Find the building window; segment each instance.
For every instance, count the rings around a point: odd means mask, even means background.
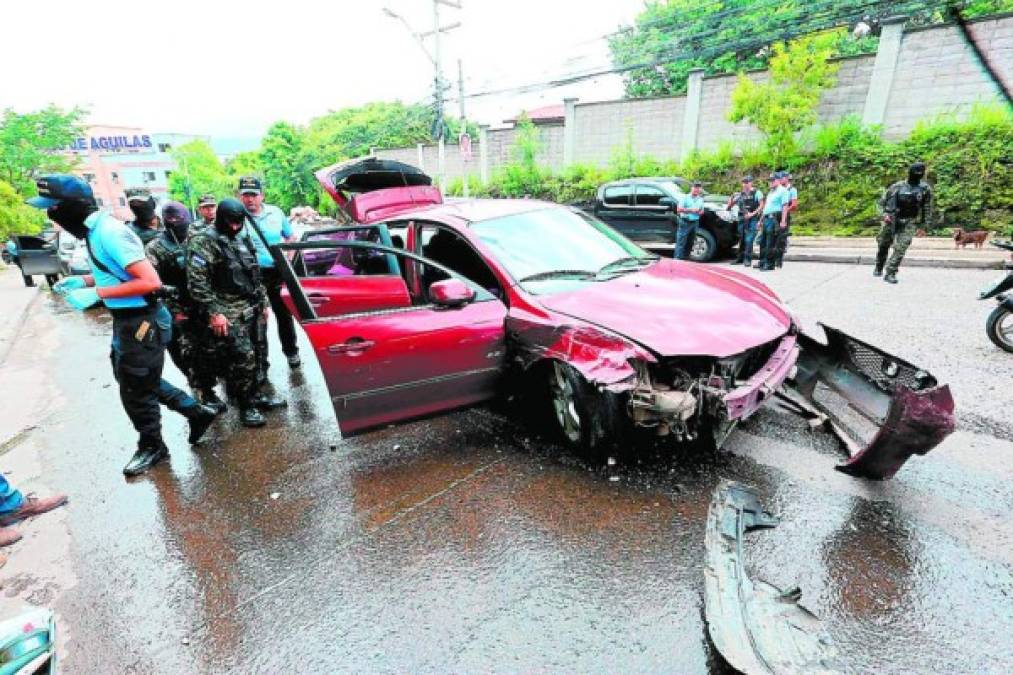
[[[154,172],[143,172],[143,180],[147,182],[154,182],[156,177]]]
[[[113,183],[118,183],[119,181],[119,176],[117,172],[112,172],[111,175],[111,179]]]
[[[164,153],[166,153],[170,151],[172,146],[168,143],[159,143],[158,146],[159,152]]]
[[[85,173],[84,172],[83,177],[86,182],[90,184],[95,182],[95,174],[91,173]]]
[[[126,206],[126,201],[124,197],[119,197],[118,202],[120,207]]]

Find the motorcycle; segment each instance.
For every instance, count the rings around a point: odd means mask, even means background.
[[[993,298],[998,302],[998,306],[991,312],[986,323],[986,332],[991,341],[997,346],[1005,351],[1013,353],[1013,293],[1006,293],[1013,290],[1013,241],[992,241],[993,245],[1011,252],[1011,262],[1006,262],[1007,275],[979,293],[979,299],[983,300]]]

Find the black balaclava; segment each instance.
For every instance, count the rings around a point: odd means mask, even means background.
[[[215,228],[221,234],[233,238],[235,238],[243,227],[247,213],[242,203],[233,198],[226,198],[219,203],[217,208],[215,220]]]
[[[189,212],[184,205],[178,202],[173,201],[165,204],[162,210],[162,220],[166,227],[166,231],[177,244],[183,244],[187,238],[192,220]]]
[[[920,184],[926,173],[926,165],[922,162],[916,162],[910,166],[908,180],[909,184],[916,186]]]
[[[47,209],[48,218],[58,224],[62,228],[78,239],[84,239],[89,231],[84,222],[87,217],[98,210],[97,205],[93,199],[64,199]]]
[[[156,203],[154,199],[150,197],[144,201],[138,200],[131,200],[128,205],[135,217],[135,223],[140,226],[144,227],[148,227],[151,222],[155,217],[155,211]]]

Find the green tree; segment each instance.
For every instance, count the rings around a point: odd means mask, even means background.
[[[226,163],[225,169],[229,177],[231,187],[233,191],[238,184],[238,180],[241,176],[248,175],[261,175],[263,171],[263,166],[259,149],[254,151],[245,151],[237,154]]]
[[[176,147],[171,152],[177,167],[169,179],[169,192],[172,198],[192,207],[196,205],[197,198],[203,193],[212,193],[220,198],[233,192],[232,186],[227,173],[211,147],[205,140],[195,140]]]
[[[304,132],[295,126],[286,122],[276,122],[268,131],[262,141],[259,158],[262,167],[265,184],[265,197],[268,202],[278,206],[286,212],[293,207],[305,205],[317,207],[320,194],[319,186],[312,173],[322,165],[316,152],[307,145]]]
[[[20,194],[7,182],[0,180],[0,246],[12,234],[32,234],[40,231],[46,220],[43,212],[25,204],[25,198]]]
[[[776,164],[781,165],[796,156],[798,147],[797,134],[817,122],[817,106],[822,92],[836,82],[837,64],[827,61],[833,54],[837,35],[832,32],[784,43],[775,43],[770,64],[770,80],[759,84],[741,73],[731,96],[732,104],[727,117],[732,122],[748,121],[764,135],[767,148]]]
[[[42,174],[67,172],[74,167],[75,160],[74,156],[60,152],[67,149],[76,138],[82,135],[80,124],[86,112],[78,107],[68,111],[53,105],[35,112],[20,114],[8,108],[0,119],[0,178],[20,193],[28,195],[35,195],[34,178]]]

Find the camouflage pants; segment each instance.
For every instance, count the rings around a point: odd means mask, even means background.
[[[907,250],[912,242],[915,231],[915,224],[913,220],[905,220],[901,219],[893,223],[883,223],[877,237],[878,249],[876,266],[881,268],[885,267],[886,274],[896,274]],[[890,248],[892,244],[894,252],[890,255]]]
[[[191,391],[196,394],[203,389],[208,381],[213,388],[214,382],[213,374],[210,378],[206,375],[207,366],[201,343],[200,326],[194,321],[190,319],[174,321],[172,329],[172,338],[167,347],[167,351],[174,365],[186,378]]]
[[[258,362],[253,340],[252,321],[243,322],[230,319],[227,336],[209,335],[209,343],[205,353],[211,360],[215,377],[225,379],[228,392],[242,402],[254,397],[257,385]]]

